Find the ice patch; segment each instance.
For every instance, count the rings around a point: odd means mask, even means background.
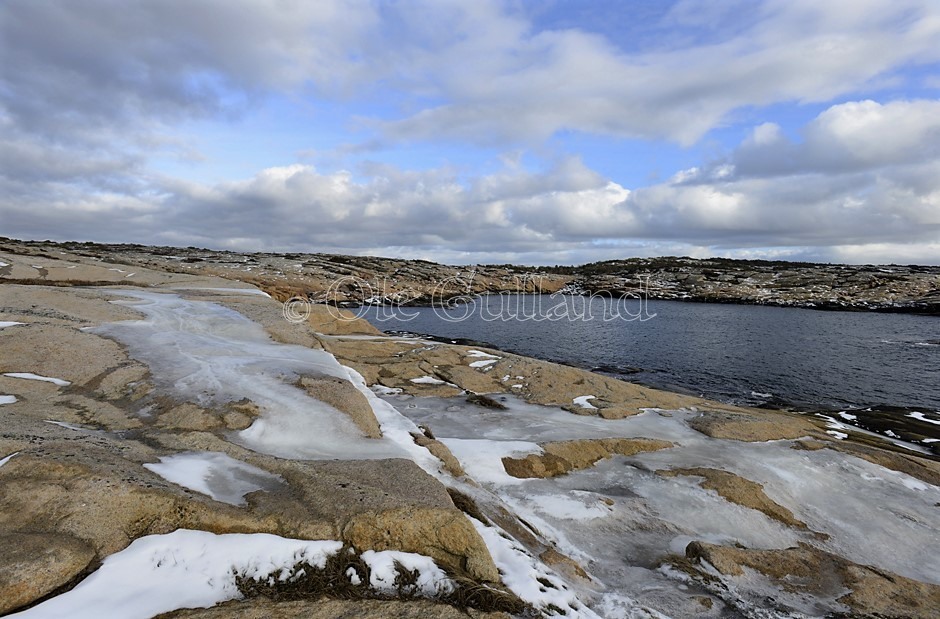
[[[410,379],[410,382],[417,384],[428,384],[439,385],[446,384],[445,381],[439,379],[431,376],[426,376]]]
[[[13,373],[4,373],[4,376],[15,378],[40,381],[49,382],[61,387],[67,386],[71,384],[70,382],[62,379],[47,377],[31,373],[22,373],[17,372]]]
[[[454,590],[453,584],[444,571],[438,567],[431,558],[417,554],[398,551],[379,551],[368,550],[359,555],[370,568],[370,585],[375,591],[392,595],[400,590],[396,583],[398,576],[397,562],[407,571],[417,572],[417,581],[402,592],[429,597],[433,597],[450,593]]]
[[[472,362],[469,365],[470,367],[475,368],[484,368],[491,365],[496,363],[500,359],[486,359],[488,360],[483,360]]]
[[[124,619],[148,619],[159,614],[183,608],[207,608],[222,602],[242,598],[235,581],[236,575],[257,580],[286,580],[292,576],[294,566],[301,563],[323,569],[328,557],[339,551],[343,543],[336,541],[313,541],[289,539],[269,534],[230,534],[216,535],[205,531],[177,530],[172,533],[139,538],[122,551],[105,558],[100,568],[72,589],[25,611],[9,616],[21,619],[100,619],[104,617],[120,617]]]
[[[921,442],[927,444],[931,443],[940,442],[940,439],[930,438],[926,438],[921,440]]]
[[[839,440],[843,440],[850,436],[846,433],[840,432],[836,430],[826,430],[826,433],[834,437]]]
[[[940,421],[935,420],[927,418],[923,413],[918,411],[913,412],[909,413],[905,416],[936,425],[940,425]]]
[[[0,321],[0,329],[18,325],[23,325],[27,323],[25,323],[13,321]]]
[[[900,436],[890,430],[885,430],[884,434],[892,438],[900,438]]]
[[[0,405],[12,404],[18,401],[16,396],[10,395],[0,395]]]
[[[245,495],[258,490],[266,490],[278,485],[283,480],[278,476],[219,452],[191,452],[162,457],[159,463],[145,463],[144,467],[173,483],[206,495],[217,501],[237,506],[246,504]]]
[[[377,383],[370,386],[370,390],[377,395],[396,395],[402,393],[402,389],[398,388],[391,388]]]
[[[305,459],[348,458],[365,459],[402,457],[403,451],[392,440],[366,438],[349,416],[313,397],[293,384],[298,376],[329,376],[348,379],[348,371],[327,351],[274,342],[261,326],[235,311],[216,303],[183,299],[175,294],[126,290],[118,294],[134,297],[136,301],[118,300],[113,303],[132,306],[147,317],[143,320],[122,321],[93,328],[92,332],[111,337],[125,344],[133,358],[146,362],[156,380],[158,390],[205,407],[212,407],[247,398],[259,407],[263,413],[248,428],[232,435],[230,439],[250,449],[279,457]]]
[[[573,398],[573,403],[579,406],[584,409],[596,410],[597,408],[588,401],[597,398],[593,395],[586,395]]]
[[[857,420],[857,416],[848,413],[844,411],[841,411],[837,413],[839,417],[840,417],[848,421],[853,421]]]
[[[497,441],[482,439],[439,439],[447,446],[472,478],[481,483],[490,483],[500,485],[515,485],[525,481],[511,476],[506,473],[502,463],[502,457],[514,457],[531,453],[542,453],[541,447],[536,443],[525,441]]]
[[[8,263],[1,261],[0,262],[0,267],[4,267],[9,266],[9,263]]]
[[[11,460],[14,456],[18,455],[19,452],[15,452],[1,459],[0,460],[0,467],[1,467]]]
[[[751,391],[751,396],[756,398],[767,399],[772,398],[774,394],[770,393],[764,393],[755,391]]]
[[[568,495],[538,495],[533,497],[531,501],[537,511],[552,517],[564,520],[591,520],[604,517],[611,513],[611,507],[603,502],[600,496],[592,493],[572,493]]]
[[[494,359],[498,360],[500,357],[496,355],[491,354],[476,350],[470,350],[466,352],[466,356],[477,358],[481,358]]]

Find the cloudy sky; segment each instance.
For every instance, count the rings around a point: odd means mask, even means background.
[[[20,238],[189,245],[242,250],[336,252],[422,258],[454,263],[503,262],[562,264],[633,256],[672,255],[790,258],[845,262],[940,263],[940,1],[928,0],[655,0],[395,2],[258,0],[4,0],[0,5],[0,235]]]

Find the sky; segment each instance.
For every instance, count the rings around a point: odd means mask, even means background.
[[[675,255],[807,260],[823,262],[940,264],[940,0],[743,0],[423,1],[163,0],[5,0],[0,3],[0,235],[13,238],[137,243],[251,251],[328,252],[425,259],[454,264],[484,263],[569,264],[642,256]]]

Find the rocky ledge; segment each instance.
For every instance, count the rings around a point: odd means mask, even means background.
[[[470,265],[458,268],[426,261],[307,253],[247,253],[193,248],[172,248],[124,244],[64,243],[19,241],[0,237],[0,250],[36,258],[38,262],[0,268],[0,276],[8,280],[43,280],[59,261],[72,257],[165,272],[226,278],[259,285],[281,301],[294,296],[349,307],[363,305],[424,305],[460,302],[482,294],[523,293],[631,296],[667,300],[751,304],[831,310],[898,312],[940,315],[940,267],[907,265],[837,265],[779,261],[681,258],[671,257],[616,260],[576,266],[535,267],[514,265]],[[75,280],[75,274],[57,273],[53,279]],[[130,269],[125,271],[129,284],[135,283]]]
[[[281,304],[254,286],[285,293],[284,281],[250,273],[241,282],[227,265],[203,264],[189,273],[165,267],[168,256],[136,250],[6,243],[0,250],[0,590],[0,612],[19,617],[277,617],[281,616],[432,617],[751,617],[836,616],[930,617],[940,605],[940,562],[934,547],[940,522],[940,460],[848,428],[835,433],[825,418],[727,405],[643,387],[581,370],[490,349],[380,334],[370,325],[328,305],[315,305],[304,323],[284,321]]]

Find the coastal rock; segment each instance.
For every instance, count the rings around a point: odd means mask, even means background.
[[[787,592],[808,593],[821,598],[838,597],[837,602],[848,605],[854,612],[867,616],[925,619],[935,617],[936,608],[940,608],[940,586],[917,581],[882,570],[857,564],[804,543],[796,547],[779,550],[757,550],[727,547],[696,541],[686,547],[686,556],[696,562],[705,561],[726,577],[743,577],[746,568],[763,574]]]
[[[440,565],[480,581],[499,582],[499,574],[485,545],[473,526],[461,512],[454,510],[412,508],[362,514],[352,519],[343,531],[343,539],[354,547],[363,550],[370,549],[381,550],[396,549],[430,556]]]
[[[589,439],[553,442],[542,445],[543,454],[530,454],[522,458],[504,457],[502,462],[507,474],[519,478],[544,478],[560,476],[572,471],[590,467],[600,460],[615,455],[631,456],[640,453],[669,448],[675,446],[671,442],[653,439],[638,438],[634,439]]]
[[[697,468],[685,468],[656,471],[662,477],[693,476],[702,478],[701,487],[707,490],[713,490],[725,499],[739,505],[760,511],[771,518],[789,526],[806,529],[806,524],[794,517],[791,511],[773,501],[764,493],[762,485],[724,470],[699,467]]]
[[[354,385],[347,380],[325,376],[323,377],[302,377],[299,382],[309,395],[348,415],[362,432],[369,438],[381,438],[382,434],[379,424],[367,399]]]
[[[153,619],[296,619],[300,617],[307,619],[386,619],[393,617],[400,619],[424,619],[431,617],[442,619],[510,619],[508,614],[500,612],[484,612],[471,609],[461,609],[428,600],[348,600],[326,599],[278,602],[263,598],[242,601],[232,601],[206,609],[191,609],[177,611],[160,615]]]
[[[735,410],[714,407],[687,421],[692,428],[710,437],[751,442],[761,442],[773,440],[795,439],[819,433],[817,427],[805,417],[780,411],[766,412],[753,409],[741,409]]]
[[[0,566],[0,614],[4,614],[44,596],[67,584],[86,570],[95,557],[95,551],[91,546],[70,535],[13,533],[0,536],[0,546],[3,550]]]

